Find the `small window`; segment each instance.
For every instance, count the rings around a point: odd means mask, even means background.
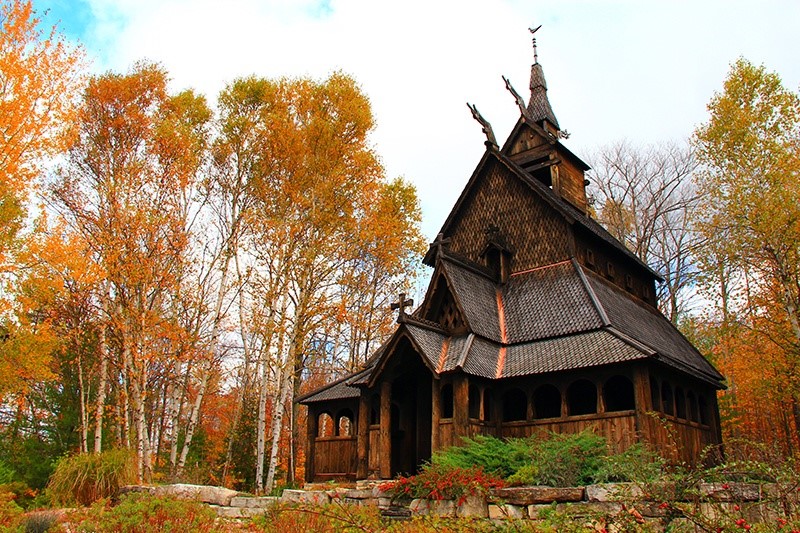
[[[587,264],[591,267],[595,267],[595,258],[593,250],[589,249],[586,249],[586,260]]]
[[[631,274],[626,274],[625,279],[625,285],[627,290],[631,292],[633,292],[634,288],[633,278]]]
[[[318,437],[333,437],[335,433],[334,422],[332,417],[329,413],[325,412],[320,414],[318,418],[318,429],[317,433]]]
[[[475,384],[470,384],[469,389],[469,417],[475,419],[480,419],[480,399],[481,397],[479,388]]]
[[[585,379],[581,379],[572,383],[567,390],[567,396],[568,414],[571,416],[593,414],[597,412],[597,389],[594,383]]]
[[[681,387],[675,387],[675,414],[677,418],[687,419],[686,403],[686,399],[684,391]]]
[[[663,408],[663,413],[670,415],[674,415],[674,409],[673,394],[671,386],[666,381],[662,383],[661,390],[661,396]]]
[[[562,400],[560,391],[553,385],[549,384],[545,384],[536,389],[533,396],[534,410],[534,416],[536,419],[557,418],[561,416],[561,406]]]
[[[483,419],[486,421],[492,421],[493,417],[493,400],[491,388],[486,387],[483,392]]]
[[[527,419],[527,395],[520,389],[514,388],[507,391],[506,392],[503,397],[503,421],[507,422],[516,421],[523,421]]]
[[[615,276],[615,267],[613,263],[609,261],[606,265],[606,274],[608,278],[614,278]]]
[[[448,383],[442,386],[440,391],[441,407],[441,418],[453,418],[453,388],[452,384]]]
[[[625,376],[618,375],[611,378],[606,382],[603,388],[603,394],[606,412],[615,412],[635,409],[635,405],[634,390],[632,382]]]
[[[650,384],[650,388],[652,407],[653,411],[661,411],[661,400],[659,388],[658,383],[654,376],[650,375],[649,380]]]

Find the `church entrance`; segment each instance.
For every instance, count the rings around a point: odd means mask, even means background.
[[[392,369],[391,406],[391,448],[390,452],[392,477],[400,474],[409,475],[418,472],[420,465],[431,459],[431,412],[432,378],[430,371],[422,362],[419,355],[407,343],[402,353],[396,360],[398,364]]]

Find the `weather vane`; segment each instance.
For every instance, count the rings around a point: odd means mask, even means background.
[[[538,63],[537,44],[535,35],[532,39],[534,55],[534,63]],[[535,28],[529,28],[529,30],[532,35],[536,33],[542,26],[543,25],[540,25]]]

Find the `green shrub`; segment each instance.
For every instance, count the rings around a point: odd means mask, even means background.
[[[636,443],[620,454],[610,455],[604,458],[594,476],[593,483],[629,482],[649,483],[655,481],[662,476],[666,462],[661,456],[647,449],[644,445]]]
[[[165,531],[176,531],[183,533],[218,531],[216,513],[207,505],[199,502],[179,500],[168,498],[159,498],[139,493],[123,496],[118,505],[109,508],[104,505],[93,507],[87,517],[81,522],[79,530],[86,532],[154,533]]]
[[[128,450],[110,450],[97,454],[81,454],[64,458],[59,461],[48,485],[49,494],[54,503],[65,505],[70,505],[76,502],[83,505],[88,505],[101,498],[115,497],[120,486],[133,482],[136,478],[134,458]]]
[[[0,485],[4,485],[13,482],[15,477],[15,473],[13,469],[8,465],[4,461],[0,460]]]
[[[501,440],[491,436],[478,435],[473,438],[463,438],[463,446],[454,446],[434,453],[431,462],[434,466],[454,469],[458,468],[465,469],[478,467],[482,468],[484,472],[505,478],[513,474],[528,463],[530,459],[530,452],[527,441],[520,439]]]

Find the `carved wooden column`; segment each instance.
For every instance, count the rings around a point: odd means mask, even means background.
[[[368,472],[369,444],[369,428],[370,408],[369,395],[363,390],[359,400],[358,424],[357,435],[357,462],[356,479],[366,479]]]
[[[636,420],[636,431],[647,441],[651,441],[656,437],[652,433],[653,420],[646,413],[653,410],[652,399],[650,392],[650,377],[647,368],[643,366],[639,366],[635,368],[633,375],[633,383],[635,404]]]
[[[380,472],[381,479],[391,479],[391,401],[392,383],[384,380],[381,384],[380,411],[380,452],[379,456]]]
[[[315,442],[317,434],[317,424],[318,418],[316,410],[309,405],[307,413],[307,447],[305,461],[305,481],[310,483],[314,481],[315,473]]]
[[[431,452],[437,452],[440,448],[440,430],[441,408],[440,381],[439,379],[432,379],[431,416]]]
[[[469,425],[468,410],[469,404],[468,385],[468,381],[466,376],[462,374],[454,376],[453,383],[453,395],[454,399],[453,414],[453,444],[457,445],[461,444],[461,437],[469,437]]]

